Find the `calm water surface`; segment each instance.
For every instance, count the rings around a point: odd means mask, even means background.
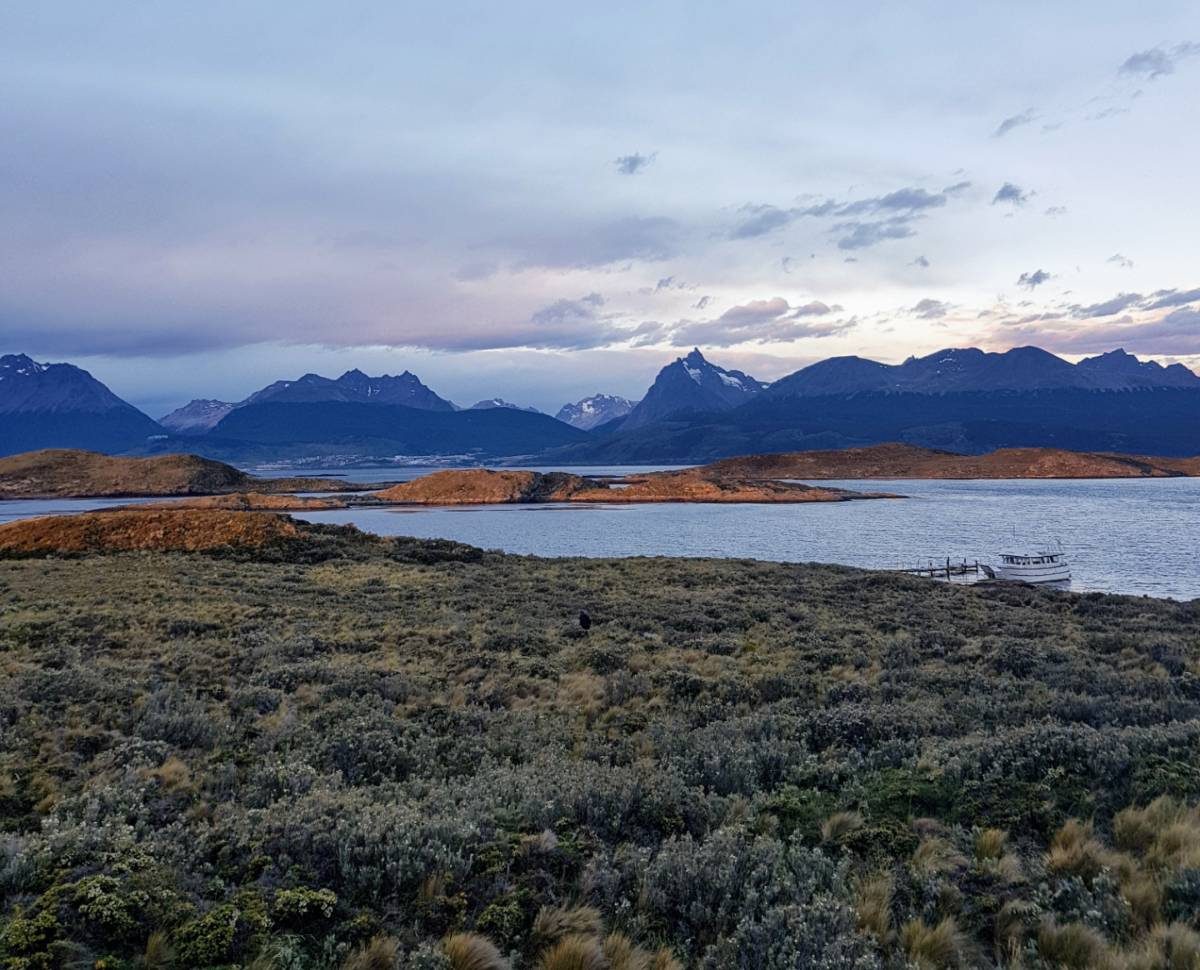
[[[1073,588],[1191,599],[1200,595],[1200,478],[1090,481],[852,481],[827,483],[849,489],[903,493],[906,499],[787,505],[705,505],[699,504],[490,506],[418,509],[364,509],[303,513],[297,517],[323,523],[349,523],[378,534],[452,539],[508,552],[549,556],[716,556],[804,562],[832,562],[871,568],[898,568],[951,558],[994,562],[1001,551],[1022,551],[1044,540],[1061,539],[1073,565]],[[116,501],[0,502],[0,519],[83,510],[121,503]],[[365,480],[397,480],[427,473],[429,469],[340,469],[348,477]],[[619,468],[578,469],[589,474],[620,474]]]

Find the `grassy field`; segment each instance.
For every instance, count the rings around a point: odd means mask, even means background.
[[[499,968],[559,969],[1017,967],[1196,968],[1200,961],[1200,650],[1200,604],[1010,588],[968,590],[846,569],[734,561],[546,560],[489,554],[448,543],[368,540],[330,531],[292,550],[236,555],[137,553],[0,561],[0,965],[15,970],[55,967]]]

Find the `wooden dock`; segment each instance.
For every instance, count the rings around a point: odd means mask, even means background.
[[[927,565],[900,569],[890,571],[927,578],[949,581],[955,578],[963,578],[971,576],[994,578],[994,572],[991,567],[978,561],[969,562],[965,559],[960,562],[954,562],[949,557],[942,563],[929,560]]]

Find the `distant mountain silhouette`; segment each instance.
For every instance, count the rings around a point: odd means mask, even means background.
[[[436,411],[453,411],[456,407],[450,402],[440,397],[421,382],[417,376],[408,371],[398,375],[385,375],[370,377],[357,368],[343,374],[336,380],[310,373],[294,381],[278,381],[250,395],[242,405],[259,404],[270,401],[281,403],[342,402],[382,405],[398,405]]]
[[[702,462],[721,457],[767,452],[844,448],[895,441],[965,453],[980,453],[1003,447],[1056,447],[1077,450],[1173,455],[1200,455],[1200,378],[1179,364],[1166,367],[1116,351],[1073,364],[1038,348],[1022,347],[1003,353],[950,349],[892,366],[856,357],[829,358],[780,379],[736,408],[711,408],[707,413],[677,412],[639,426],[624,423],[589,442],[543,456],[543,460],[581,463]]]
[[[508,408],[491,408],[448,411],[353,402],[329,401],[290,403],[271,400],[235,408],[206,435],[189,440],[189,448],[211,457],[279,458],[330,455],[385,458],[399,456],[467,456],[481,459],[535,454],[548,448],[586,441],[587,434],[543,414]]]
[[[12,454],[44,448],[79,448],[101,451],[119,451],[142,446],[152,437],[166,432],[146,415],[118,397],[86,371],[67,363],[40,363],[23,354],[0,356],[0,454]]]
[[[596,394],[574,403],[564,405],[555,415],[557,419],[582,430],[591,430],[605,424],[626,417],[637,404],[620,396],[604,394]]]
[[[689,412],[702,413],[723,411],[742,405],[760,392],[765,384],[739,371],[726,370],[708,362],[697,348],[684,357],[680,357],[662,369],[642,400],[621,423],[620,430],[626,431],[649,425],[676,415]]]
[[[523,407],[506,401],[500,398],[493,398],[479,401],[472,405],[470,409],[474,410],[502,408],[525,411],[532,413],[542,413],[536,408],[528,406]]]
[[[207,432],[237,405],[232,403],[211,399],[196,399],[160,418],[158,423],[169,431],[178,434],[202,434]]]
[[[767,397],[816,396],[867,391],[936,394],[966,391],[1026,391],[1069,388],[1107,390],[1160,387],[1200,387],[1200,378],[1178,363],[1165,368],[1155,362],[1142,362],[1120,349],[1073,364],[1036,347],[1021,347],[1002,353],[989,353],[976,349],[950,349],[919,358],[914,357],[898,365],[888,365],[856,357],[832,358],[812,365],[774,383],[766,392]]]

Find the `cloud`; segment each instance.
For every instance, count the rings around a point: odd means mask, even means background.
[[[1034,193],[1025,191],[1014,183],[1006,182],[995,193],[991,205],[1006,203],[1015,206],[1024,205]]]
[[[1144,297],[1138,293],[1121,293],[1111,299],[1098,303],[1086,306],[1078,306],[1071,308],[1074,316],[1086,318],[1113,316],[1133,307],[1139,307],[1144,301]]]
[[[1052,274],[1040,269],[1031,272],[1022,272],[1017,281],[1017,285],[1032,290],[1048,281],[1052,278]]]
[[[841,312],[843,308],[839,305],[835,305],[831,306],[821,301],[812,301],[795,308],[791,315],[796,318],[814,316],[824,316],[836,312]]]
[[[1050,206],[1045,210],[1044,214],[1049,217],[1057,217],[1065,215],[1068,211],[1065,206]]]
[[[833,321],[814,319],[837,312],[842,308],[815,301],[794,308],[782,296],[768,299],[755,300],[731,307],[717,318],[699,321],[683,320],[670,331],[670,339],[675,346],[705,345],[724,347],[746,343],[761,343],[843,335],[858,324],[853,318]]]
[[[653,152],[647,155],[636,153],[616,158],[613,163],[620,174],[625,175],[634,175],[643,171],[656,160],[657,152]]]
[[[1130,55],[1119,67],[1118,73],[1137,76],[1152,80],[1173,73],[1180,61],[1188,57],[1200,54],[1200,44],[1186,42],[1167,49],[1156,47]]]
[[[788,224],[795,218],[796,210],[784,210],[768,204],[742,206],[741,211],[748,215],[730,231],[730,239],[745,239],[759,237]]]
[[[912,261],[910,265],[914,265],[923,268],[929,268],[931,264],[927,257],[923,255],[919,255]]]
[[[1004,119],[999,125],[993,133],[993,137],[999,138],[1004,136],[1015,128],[1032,123],[1037,117],[1032,107],[1022,112]]]
[[[1048,349],[1063,353],[1101,353],[1121,346],[1134,353],[1179,356],[1200,354],[1200,310],[1188,307],[1176,309],[1155,320],[1137,321],[1127,318],[1088,325],[1070,324],[1030,326],[1005,331],[1006,340],[1016,334]]]
[[[873,222],[859,222],[855,221],[840,223],[833,226],[831,231],[840,235],[837,244],[840,250],[856,250],[870,247],[885,241],[912,237],[917,234],[910,224],[910,219],[903,217],[894,217],[890,219]]]
[[[928,320],[939,319],[945,316],[952,308],[951,304],[933,298],[924,298],[911,308],[910,312],[919,318]]]
[[[964,191],[972,183],[965,181],[953,184],[938,192],[932,192],[920,187],[905,187],[885,194],[844,201],[827,198],[811,204],[784,209],[770,204],[748,204],[740,207],[741,219],[728,233],[730,239],[747,239],[763,236],[802,218],[839,218],[869,216],[873,215],[883,217],[876,220],[850,219],[834,225],[831,231],[844,234],[838,244],[840,248],[849,249],[872,245],[885,239],[904,238],[915,234],[915,230],[901,231],[901,226],[918,218],[924,213],[944,207],[950,198]]]
[[[1123,268],[1131,268],[1134,266],[1134,262],[1130,259],[1119,253],[1116,253],[1108,258],[1105,262],[1115,264]]]
[[[693,304],[693,308],[703,310],[712,303],[712,297],[708,295],[703,295]]]
[[[1176,289],[1160,290],[1151,295],[1151,301],[1144,309],[1151,310],[1178,307],[1195,302],[1200,302],[1200,288],[1182,291]]]

